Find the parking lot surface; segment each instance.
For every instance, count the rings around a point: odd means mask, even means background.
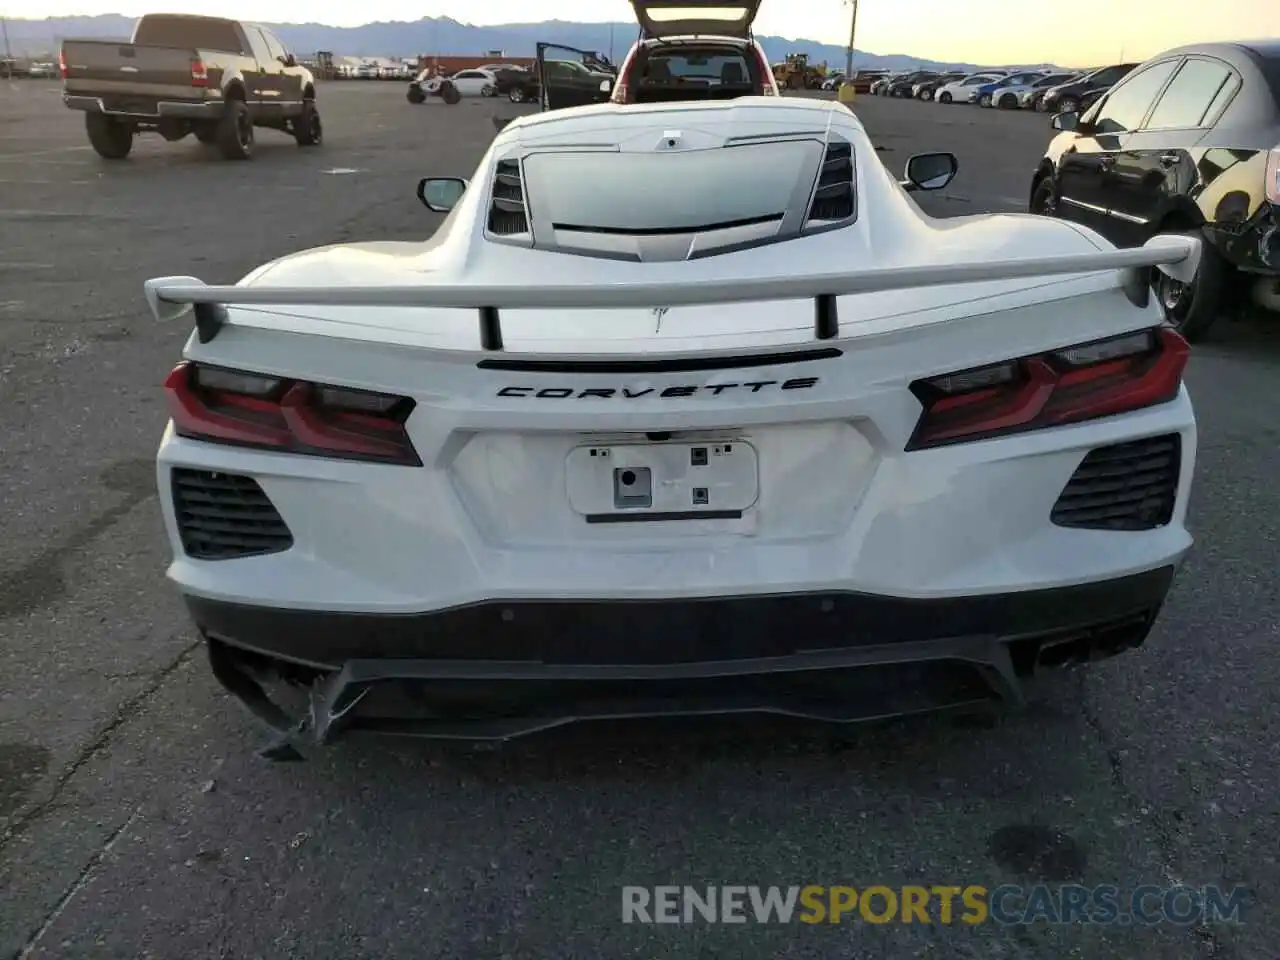
[[[615,958],[1066,957],[1191,960],[1272,956],[1280,929],[1280,717],[1279,444],[1273,402],[1280,365],[1280,339],[1266,322],[1227,323],[1193,355],[1189,376],[1202,432],[1191,524],[1198,543],[1146,648],[1088,669],[1060,674],[1032,710],[985,723],[936,718],[838,731],[771,723],[622,725],[563,732],[491,752],[448,750],[411,741],[352,740],[289,765],[255,758],[262,734],[214,684],[195,638],[168,588],[152,457],[166,417],[159,386],[190,331],[156,326],[141,301],[143,279],[172,273],[231,283],[265,260],[307,247],[353,240],[423,240],[440,223],[413,196],[420,175],[469,175],[508,103],[406,104],[400,83],[329,84],[321,90],[327,145],[302,152],[285,136],[261,130],[253,162],[224,163],[193,141],[140,140],[128,162],[104,163],[88,149],[79,116],[61,108],[55,83],[0,84],[0,491],[5,509],[0,564],[0,957]],[[983,884],[1244,885],[1252,890],[1242,926],[841,924],[647,926],[621,923],[623,885]],[[947,194],[921,201],[936,216],[1022,209],[1030,173],[1051,132],[1043,116],[867,98],[856,105],[887,165],[898,170],[912,152],[953,149],[962,169]]]

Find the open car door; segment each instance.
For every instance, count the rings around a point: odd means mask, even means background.
[[[604,102],[610,98],[614,78],[609,74],[589,68],[583,61],[595,57],[593,52],[565,46],[539,42],[537,46],[537,58],[536,69],[540,92],[541,111],[553,110]]]
[[[655,39],[677,36],[723,36],[746,40],[751,38],[751,28],[758,11],[760,0],[631,0],[644,39]]]

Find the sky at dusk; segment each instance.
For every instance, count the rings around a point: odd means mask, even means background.
[[[1156,7],[1120,0],[1072,0],[1068,5],[1021,0],[859,0],[857,47],[880,54],[903,53],[930,59],[975,62],[1051,62],[1080,65],[1127,59],[1139,61],[1166,48],[1189,42],[1280,36],[1280,0],[1161,0]],[[355,3],[327,0],[226,0],[217,7],[221,15],[276,22],[317,22],[348,27],[371,21],[415,20],[425,16],[444,16],[479,25],[559,19],[584,22],[634,19],[628,0],[483,0],[479,3],[439,0],[365,0]],[[849,7],[838,0],[763,0],[755,28],[757,33],[843,44],[848,43]],[[133,16],[155,11],[209,13],[209,5],[201,0],[167,0],[156,7],[137,0],[0,0],[0,14],[20,18],[120,13]]]

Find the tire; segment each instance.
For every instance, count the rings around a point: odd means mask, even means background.
[[[420,104],[426,101],[426,95],[418,84],[409,85],[406,95],[407,101],[412,104]]]
[[[524,104],[527,100],[524,89],[519,86],[513,86],[509,93],[509,99],[511,103]]]
[[[293,122],[293,130],[296,143],[301,147],[319,146],[323,139],[323,127],[320,114],[313,99],[308,99],[303,101],[303,106],[300,116]]]
[[[1004,94],[1000,99],[998,104],[1001,109],[1016,109],[1018,105],[1017,96],[1013,94]]]
[[[440,93],[441,98],[446,104],[455,105],[461,100],[461,95],[458,90],[453,84],[449,83],[442,86]]]
[[[229,160],[246,160],[252,157],[254,138],[254,130],[248,108],[244,101],[232,99],[226,102],[225,111],[218,125],[217,143],[223,158]]]
[[[926,90],[922,90],[918,98],[922,101],[929,102],[933,100],[934,95],[932,91]]]
[[[131,151],[134,135],[131,128],[104,115],[86,113],[85,118],[86,131],[91,145],[98,154],[105,159],[120,160],[126,158]]]
[[[1033,192],[1029,207],[1029,212],[1037,215],[1057,218],[1058,214],[1058,208],[1055,184],[1051,177],[1046,176],[1038,182]]]
[[[1079,98],[1068,96],[1062,98],[1058,104],[1057,113],[1070,113],[1079,111],[1080,103]]]
[[[486,84],[481,90],[481,96],[485,98],[492,98],[497,96],[497,90],[495,86]]]
[[[1035,98],[1033,106],[1036,112],[1041,113],[1045,113],[1048,111],[1048,107],[1043,96]]]
[[[992,94],[982,94],[980,97],[978,102],[980,107],[989,108],[992,106]]]
[[[949,105],[953,103],[953,98],[952,94],[948,92],[944,92],[937,98],[940,103]]]
[[[1154,294],[1164,308],[1169,323],[1191,343],[1202,341],[1221,313],[1230,277],[1230,267],[1217,252],[1215,247],[1207,242],[1201,231],[1188,231],[1183,234],[1201,242],[1201,256],[1195,277],[1190,284],[1183,284],[1169,277],[1157,269],[1152,269],[1152,285]]]

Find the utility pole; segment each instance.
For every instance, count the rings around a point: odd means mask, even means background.
[[[849,40],[846,55],[846,62],[845,77],[847,82],[852,82],[853,74],[853,65],[854,49],[858,8],[858,0],[847,0],[851,5],[851,16]]]
[[[6,78],[12,80],[12,75],[13,63],[7,26],[7,21],[5,17],[0,16],[0,30],[3,34],[4,45],[5,49],[5,68]]]

